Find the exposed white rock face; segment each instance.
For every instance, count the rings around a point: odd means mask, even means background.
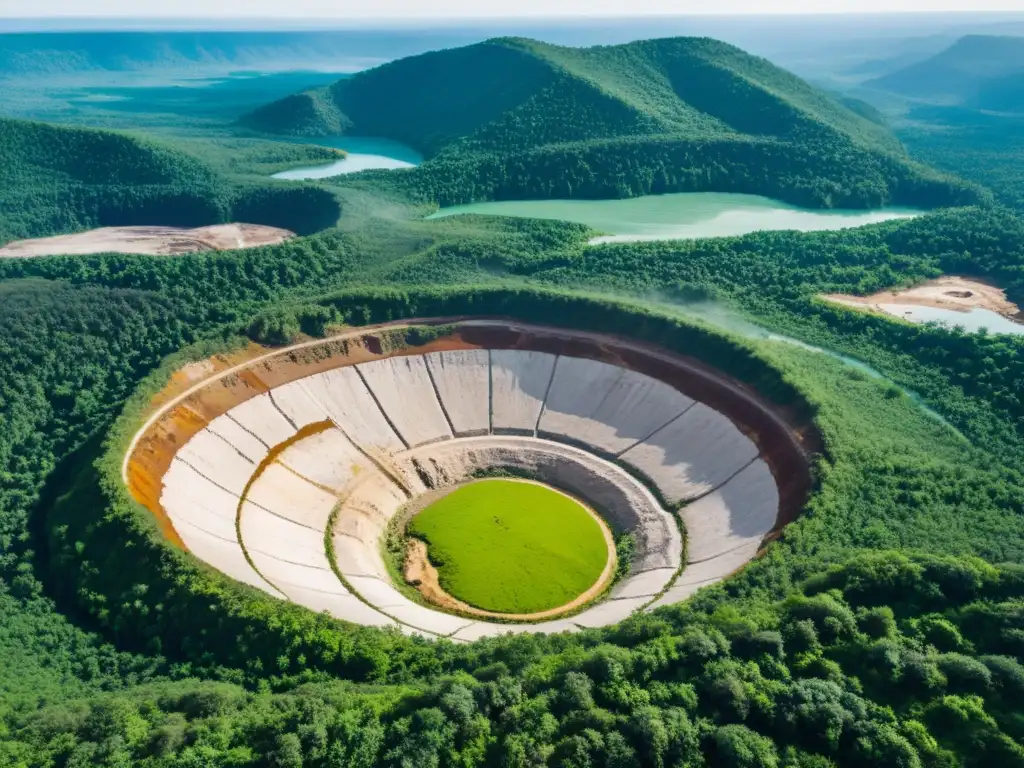
[[[690,536],[689,555],[690,562],[699,563],[720,557],[742,547],[760,543],[775,525],[779,501],[778,490],[767,464],[762,460],[757,460],[714,491],[683,509],[682,516]]]
[[[320,405],[312,399],[300,382],[296,381],[279,386],[267,394],[286,418],[298,429],[328,420],[328,415]]]
[[[226,416],[267,446],[272,447],[285,441],[295,434],[296,429],[275,405],[268,394],[264,393],[237,406],[227,413]]]
[[[208,425],[207,432],[219,438],[253,464],[258,464],[268,455],[268,446],[254,435],[246,430],[226,414],[217,418]],[[211,447],[217,454],[224,448],[213,440]],[[198,449],[200,444],[193,441],[189,444]]]
[[[482,435],[490,433],[490,353],[486,350],[463,350],[436,353],[424,356],[437,392],[456,436],[461,437]]]
[[[204,477],[238,497],[242,494],[259,465],[269,452],[264,446],[258,452],[254,451],[247,455],[242,453],[241,449],[212,430],[219,419],[197,434],[184,446],[178,451],[175,460],[185,463]],[[179,487],[176,483],[169,486],[165,475],[165,489]]]
[[[437,396],[423,356],[396,357],[356,366],[384,412],[407,446],[412,447],[451,438],[452,433]]]
[[[354,368],[341,368],[298,380],[313,400],[321,406],[332,422],[336,425],[354,442],[366,451],[382,451],[387,452],[400,450],[406,446],[388,422],[360,376]]]
[[[333,428],[309,436],[289,446],[279,454],[278,460],[281,464],[310,482],[336,495],[340,494],[359,473],[370,470],[373,465],[339,429]]]
[[[618,455],[650,436],[693,405],[694,401],[663,383],[638,373],[599,362],[560,356],[539,426],[539,435],[569,440],[608,455]]]
[[[340,619],[461,642],[512,632],[562,632],[617,623],[636,611],[674,603],[731,574],[752,558],[776,523],[780,501],[776,481],[755,444],[726,417],[657,380],[631,370],[591,360],[531,351],[482,349],[394,357],[307,376],[249,399],[212,421],[182,446],[165,474],[160,502],[190,552],[236,580]],[[508,624],[450,615],[413,602],[394,587],[380,547],[390,521],[420,494],[454,487],[493,467],[518,470],[587,501],[617,533],[632,532],[637,544],[631,571],[606,597],[575,615],[539,623]],[[666,510],[657,497],[683,506],[677,514]],[[680,522],[687,536],[685,568]]]
[[[671,504],[692,500],[717,488],[755,459],[758,454],[757,446],[724,416],[702,404],[697,404],[651,436],[622,455],[622,460],[653,481],[665,499]]]
[[[236,520],[239,498],[200,474],[191,467],[179,460],[174,460],[166,473],[164,491],[161,502],[164,509],[175,524],[183,522],[194,528],[226,541],[237,541]]]
[[[255,571],[247,560],[238,538],[235,523],[240,498],[204,476],[179,459],[175,459],[165,475],[161,504],[185,545],[198,558],[238,581],[256,587],[277,597],[282,597],[281,593]]]
[[[497,434],[534,435],[551,380],[556,358],[550,354],[539,352],[526,352],[515,350],[495,350],[491,352],[492,414],[492,431]]]

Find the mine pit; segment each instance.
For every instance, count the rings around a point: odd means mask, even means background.
[[[228,369],[209,363],[190,367],[210,375],[172,398],[155,398],[161,404],[137,435],[125,459],[124,476],[133,495],[153,512],[173,542],[237,581],[342,620],[460,642],[511,632],[561,632],[616,623],[635,613],[685,600],[702,587],[723,580],[757,556],[766,541],[796,514],[810,488],[808,464],[796,429],[765,400],[704,365],[627,339],[482,318],[458,320],[445,334],[421,347],[407,346],[387,353],[372,329],[268,353]],[[495,471],[526,479],[578,499],[607,527],[608,563],[614,563],[615,539],[632,535],[636,550],[623,576],[612,582],[610,572],[559,605],[536,612],[482,611],[442,589],[428,546],[408,540],[397,568],[389,564],[383,543],[390,525],[468,482]],[[536,546],[547,547],[543,531],[560,529],[561,519],[539,524]],[[572,541],[555,541],[565,557],[574,558]],[[330,355],[304,354],[319,347],[332,350]]]

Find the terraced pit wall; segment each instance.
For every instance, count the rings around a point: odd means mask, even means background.
[[[778,488],[778,513],[769,520],[777,530],[794,516],[809,489],[808,463],[797,432],[756,394],[701,364],[637,342],[603,335],[509,322],[463,318],[452,331],[418,347],[396,343],[403,326],[386,327],[272,352],[217,373],[218,364],[207,365],[213,375],[170,401],[142,430],[125,460],[124,475],[131,495],[155,515],[173,542],[183,547],[161,504],[160,491],[176,454],[215,419],[219,426],[213,435],[239,448],[255,438],[267,446],[288,446],[295,436],[331,428],[322,416],[290,413],[287,394],[296,380],[357,365],[372,399],[354,409],[339,402],[350,418],[364,421],[358,431],[379,432],[379,442],[396,436],[395,449],[471,434],[548,435],[571,444],[574,433],[589,451],[625,462],[643,475],[645,468],[665,463],[657,458],[683,442],[675,435],[703,434],[700,462],[716,471],[696,484],[653,472],[645,476],[670,504],[699,499],[682,513],[688,528],[713,527],[694,540],[722,540],[724,533],[709,522],[739,502],[765,485],[759,474],[768,471]],[[573,400],[606,386],[601,380],[624,368],[669,385],[672,398],[655,401],[651,425],[658,439],[641,425],[629,425],[638,431],[627,441],[582,432],[572,423]],[[491,382],[449,381],[440,360],[463,361],[486,354]],[[492,386],[490,414],[438,407],[475,387]],[[201,481],[210,487],[190,495],[189,503],[201,511],[212,496],[225,491],[246,498],[248,467],[239,467],[237,488]],[[379,410],[385,414],[416,414],[399,422],[368,424],[359,416]],[[251,576],[251,568],[240,561],[226,570],[237,578],[277,595]],[[701,584],[701,551],[692,555],[690,586]],[[614,425],[616,407],[608,406],[608,417],[589,422],[605,430]],[[732,421],[746,433],[739,443],[728,435]],[[225,467],[198,467],[201,478],[213,477]],[[734,559],[737,568],[751,556],[747,545]],[[429,375],[421,356],[444,351],[446,355],[434,355]],[[225,560],[221,551],[197,555],[204,559]],[[267,459],[254,441],[251,460]],[[416,392],[423,394],[424,403],[402,402]],[[257,424],[269,433],[245,435]],[[242,414],[255,407],[254,422]],[[218,534],[226,540],[235,534],[226,529]],[[201,454],[183,458],[201,464]],[[717,578],[721,578],[721,561],[713,567]],[[675,590],[680,599],[693,590]],[[718,487],[715,497],[699,498]],[[467,423],[455,425],[450,413]],[[343,399],[355,402],[354,389]],[[242,557],[236,542],[232,557]],[[631,420],[643,410],[633,407]],[[695,458],[675,455],[674,461]],[[327,519],[316,522],[322,531]],[[559,399],[571,404],[560,409]],[[726,451],[716,460],[715,450]]]

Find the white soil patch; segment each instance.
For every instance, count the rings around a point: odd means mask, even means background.
[[[177,372],[189,384],[202,381],[215,373],[216,368],[210,360],[204,360],[187,364]]]
[[[848,306],[868,309],[887,314],[894,314],[885,306],[894,304],[922,306],[965,312],[975,309],[986,309],[1012,319],[1020,319],[1021,311],[1017,305],[1007,299],[1005,292],[999,288],[977,280],[953,276],[944,276],[907,289],[880,292],[864,297],[840,294],[823,295],[825,299]]]
[[[55,255],[85,255],[110,252],[170,256],[203,251],[222,251],[278,244],[296,236],[294,232],[269,226],[239,223],[233,223],[192,229],[152,226],[107,227],[74,234],[22,240],[9,243],[0,249],[0,258],[18,258]]]

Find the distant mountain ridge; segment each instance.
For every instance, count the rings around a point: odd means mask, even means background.
[[[261,71],[315,69],[338,72],[364,68],[407,53],[422,44],[393,34],[354,33],[341,30],[289,31],[163,31],[156,33],[121,31],[26,33],[0,34],[0,76],[27,76],[90,72],[117,72],[201,69],[205,72],[218,69],[256,69]]]
[[[567,48],[521,38],[497,38],[474,45],[428,53],[391,62],[322,88],[292,95],[242,117],[241,125],[260,132],[308,137],[347,134],[388,138],[413,146],[428,159],[416,174],[393,177],[426,198],[446,203],[525,196],[616,197],[667,191],[734,191],[766,194],[813,207],[864,207],[895,202],[929,204],[959,199],[946,180],[911,163],[896,137],[872,115],[853,110],[785,70],[726,43],[707,38],[669,38],[590,48]]]
[[[932,57],[882,77],[869,81],[864,85],[917,99],[930,100],[946,100],[978,108],[995,110],[1024,109],[1024,37],[971,35],[962,38],[946,49]]]

